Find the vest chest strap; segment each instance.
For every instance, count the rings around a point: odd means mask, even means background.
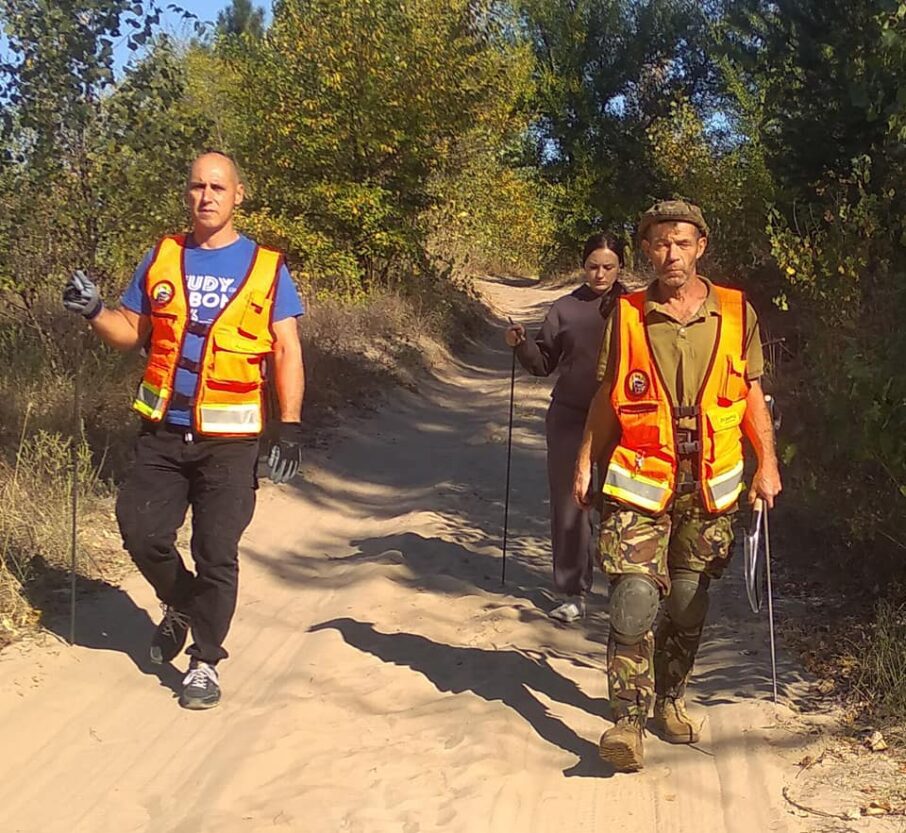
[[[194,404],[194,400],[190,396],[178,391],[174,391],[170,400],[170,407],[173,407],[179,410],[191,410]]]
[[[192,373],[199,374],[201,367],[201,363],[183,356],[177,361],[177,367],[188,371]]]

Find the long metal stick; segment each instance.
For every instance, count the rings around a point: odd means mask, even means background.
[[[511,458],[514,406],[514,400],[516,365],[516,348],[512,349],[512,357],[509,406],[509,422],[508,429],[505,498],[504,523],[503,529],[502,562],[501,584],[504,585],[506,580],[506,560],[508,536],[508,523],[511,467]]]
[[[71,508],[72,512],[71,535],[70,583],[70,617],[69,640],[70,645],[75,645],[77,556],[78,538],[79,461],[79,451],[81,436],[81,345],[82,333],[78,333],[79,347],[76,352],[77,365],[75,371],[73,382],[73,423],[70,450],[71,460]]]
[[[765,559],[769,624],[772,679],[772,691],[774,704],[778,703],[778,690],[776,657],[775,634],[772,591],[771,560],[771,554],[769,524],[769,511],[765,506],[764,523],[765,547]]]

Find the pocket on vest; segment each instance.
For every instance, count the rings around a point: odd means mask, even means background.
[[[747,362],[732,356],[727,356],[718,400],[720,405],[728,405],[745,399],[748,395],[749,385],[746,375]]]
[[[272,305],[261,291],[252,291],[250,295],[238,327],[240,334],[255,339],[259,338],[261,333],[269,333],[271,310]]]
[[[152,326],[150,337],[150,355],[157,354],[163,356],[169,356],[177,352],[179,345],[174,326],[176,315],[171,313],[164,313],[152,310],[150,317]]]
[[[659,402],[638,402],[619,406],[618,418],[622,431],[622,443],[628,447],[640,450],[649,449],[660,449],[665,443],[657,417]]]
[[[725,407],[717,407],[709,409],[706,414],[706,425],[711,453],[706,456],[709,462],[730,459],[740,455],[741,435],[740,427],[747,403],[743,399]]]
[[[231,336],[223,334],[215,334],[212,355],[212,363],[207,381],[210,389],[239,392],[250,392],[260,386],[262,378],[261,368],[264,356],[260,351],[260,345],[255,341],[237,336]]]

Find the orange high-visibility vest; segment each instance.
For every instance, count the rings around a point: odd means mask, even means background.
[[[147,420],[161,422],[172,399],[177,368],[183,366],[199,374],[193,404],[194,428],[201,435],[244,436],[261,434],[264,421],[262,396],[263,384],[262,361],[272,350],[274,338],[271,326],[271,314],[282,255],[261,246],[256,247],[249,272],[233,297],[209,325],[190,321],[184,266],[185,236],[172,236],[162,239],[154,253],[146,275],[144,288],[151,305],[151,341],[146,370],[132,407]],[[186,331],[206,338],[200,362],[189,368],[181,358],[181,349]]]
[[[619,298],[615,314],[618,356],[610,399],[621,427],[621,438],[610,459],[602,492],[621,503],[655,514],[664,512],[676,491],[678,452],[675,430],[679,417],[696,417],[698,424],[697,438],[701,447],[692,455],[697,461],[697,477],[704,506],[715,514],[732,508],[743,488],[742,424],[749,386],[746,376],[745,345],[745,297],[740,291],[712,285],[721,305],[717,339],[695,407],[674,408],[656,363],[647,334],[644,307],[647,293],[643,291]]]

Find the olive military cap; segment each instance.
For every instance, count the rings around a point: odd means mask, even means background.
[[[680,199],[672,200],[663,200],[656,203],[641,215],[638,232],[639,239],[644,239],[650,227],[655,224],[663,222],[688,222],[697,227],[703,236],[708,237],[709,229],[700,208],[692,202]]]

